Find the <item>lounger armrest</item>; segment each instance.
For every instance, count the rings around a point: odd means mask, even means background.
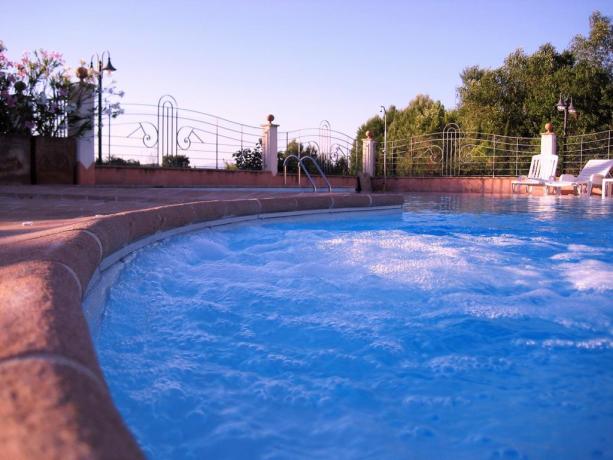
[[[575,181],[576,177],[574,175],[568,174],[562,174],[559,179],[559,181],[564,181],[571,182]]]
[[[602,174],[592,174],[590,177],[590,182],[595,185],[601,185],[604,177]]]

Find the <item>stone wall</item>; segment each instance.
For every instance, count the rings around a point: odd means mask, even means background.
[[[0,184],[74,184],[76,169],[76,142],[74,138],[60,138],[17,136],[0,136]]]
[[[32,162],[32,147],[31,138],[26,136],[0,136],[0,184],[32,184],[32,178],[31,176],[32,170],[31,166]]]
[[[518,179],[514,177],[400,177],[388,178],[385,180],[381,177],[372,178],[373,190],[377,191],[400,192],[441,192],[464,193],[499,194],[512,194],[511,182]]]
[[[274,176],[270,171],[255,171],[233,170],[166,168],[156,167],[127,167],[103,166],[97,165],[96,170],[96,185],[160,186],[165,187],[205,186],[216,187],[284,187],[283,175]],[[332,185],[338,187],[356,187],[356,179],[352,176],[327,176]],[[297,175],[287,175],[287,185],[294,187],[299,186]],[[310,184],[306,176],[302,175],[300,185],[310,190]],[[315,175],[314,179],[318,187],[325,187],[324,182]]]

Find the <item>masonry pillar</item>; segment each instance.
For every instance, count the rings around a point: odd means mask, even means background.
[[[274,121],[274,117],[271,113],[267,118],[268,123],[261,126],[263,130],[262,142],[263,170],[271,172],[273,176],[276,176],[278,171],[277,146],[277,129],[279,125],[271,123]]]
[[[71,91],[71,102],[76,105],[76,109],[74,113],[76,119],[69,123],[68,132],[68,136],[76,136],[76,161],[77,159],[76,183],[80,185],[91,185],[95,184],[95,164],[94,135],[94,112],[95,86],[91,84],[82,81],[73,85]]]
[[[545,126],[546,132],[541,134],[541,155],[556,155],[557,151],[557,144],[556,135],[553,131],[553,127],[551,123],[547,123]]]
[[[371,177],[375,175],[376,153],[376,143],[371,132],[367,130],[366,137],[363,141],[362,168],[362,172],[371,176]]]

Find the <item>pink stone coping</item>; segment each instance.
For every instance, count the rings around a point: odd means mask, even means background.
[[[43,458],[48,459],[134,459],[143,458],[142,452],[114,406],[96,356],[82,308],[82,301],[90,281],[103,260],[134,243],[162,232],[222,219],[235,219],[245,216],[265,216],[276,213],[298,213],[304,211],[401,206],[404,201],[403,195],[383,194],[350,194],[332,193],[232,199],[217,199],[139,207],[106,215],[81,218],[62,226],[6,238],[0,253],[0,458],[21,459]]]

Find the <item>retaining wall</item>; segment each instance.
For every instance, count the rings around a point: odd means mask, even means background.
[[[437,192],[499,194],[512,194],[511,182],[518,179],[515,177],[398,177],[388,178],[384,181],[383,177],[373,178],[373,189],[379,191],[384,189],[389,192]],[[534,187],[533,190],[537,191],[540,187]]]
[[[284,187],[284,179],[282,173],[274,177],[271,172],[261,171],[202,169],[192,169],[149,167],[116,167],[104,166],[96,166],[96,185],[120,185],[178,187],[192,186],[231,187]],[[356,187],[356,179],[352,176],[329,176],[328,178],[333,186],[340,187]],[[288,186],[298,187],[298,176],[294,174],[287,174]],[[306,188],[310,188],[310,184],[306,176],[302,174],[301,185]],[[313,177],[318,187],[324,187],[325,183],[318,177]]]

